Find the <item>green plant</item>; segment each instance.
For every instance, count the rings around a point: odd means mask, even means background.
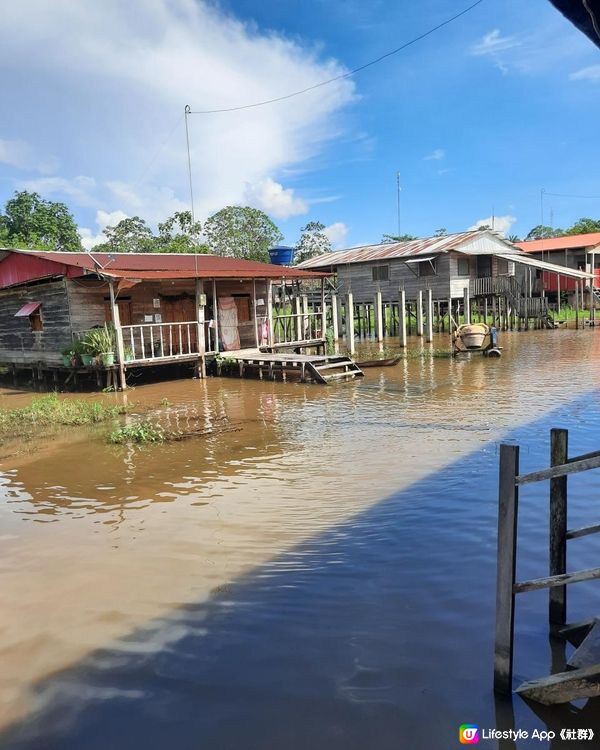
[[[326,350],[327,354],[335,354],[335,344],[333,328],[331,327],[327,327],[325,336],[326,340]]]
[[[82,344],[86,352],[93,356],[97,356],[103,353],[114,352],[116,345],[116,339],[114,326],[106,324],[102,327],[91,329],[86,332],[82,340]]]
[[[107,439],[108,443],[117,444],[135,443],[139,444],[156,443],[165,441],[165,435],[161,427],[146,420],[138,423],[117,428],[113,430],[108,434]]]

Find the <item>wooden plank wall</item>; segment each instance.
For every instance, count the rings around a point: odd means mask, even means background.
[[[0,361],[4,364],[22,364],[31,363],[59,364],[63,361],[60,352],[71,340],[71,334],[68,298],[65,285],[65,280],[61,279],[42,282],[22,287],[0,291]],[[15,318],[15,313],[28,302],[42,302],[41,311],[44,330],[32,332],[29,318]]]

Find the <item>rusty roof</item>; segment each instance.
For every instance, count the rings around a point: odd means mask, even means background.
[[[597,247],[600,245],[600,232],[570,235],[560,237],[550,238],[520,242],[515,243],[520,249],[528,253],[560,251],[566,249]]]
[[[32,256],[61,264],[120,278],[130,277],[159,279],[164,278],[272,278],[276,279],[313,278],[328,275],[322,272],[312,272],[300,270],[296,268],[234,258],[203,254],[163,253],[117,253],[61,252],[11,249],[10,252],[26,256]]]
[[[352,248],[321,255],[303,262],[298,267],[303,269],[320,268],[328,268],[345,264],[367,262],[431,254],[443,253],[457,249],[483,235],[490,235],[507,245],[507,253],[512,249],[516,252],[511,244],[507,242],[491,231],[469,231],[460,233],[394,243],[383,243]]]

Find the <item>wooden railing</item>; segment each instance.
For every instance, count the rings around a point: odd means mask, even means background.
[[[521,294],[518,283],[514,276],[498,276],[496,277],[486,277],[470,279],[469,283],[470,289],[470,294],[472,297],[479,296],[504,295],[508,294],[517,297]]]
[[[292,343],[299,341],[319,341],[324,339],[325,335],[323,328],[323,316],[321,311],[314,311],[314,309],[307,310],[284,314],[274,314],[273,321],[273,329],[272,344]]]
[[[519,469],[519,446],[504,444],[500,445],[497,560],[496,621],[494,672],[494,687],[497,692],[509,694],[512,690],[515,600],[517,594],[542,589],[549,589],[549,620],[551,632],[555,634],[566,625],[566,585],[600,578],[600,568],[567,572],[567,541],[600,532],[600,525],[596,524],[580,528],[568,529],[567,480],[569,475],[600,468],[600,451],[568,458],[568,431],[563,429],[552,429],[551,434],[550,467],[522,475]],[[550,528],[549,541],[549,575],[541,578],[516,582],[519,486],[550,480],[549,507]]]
[[[199,353],[198,342],[198,321],[186,321],[170,323],[153,323],[122,326],[124,347],[129,349],[127,361],[132,362],[146,362],[151,360],[174,359]]]

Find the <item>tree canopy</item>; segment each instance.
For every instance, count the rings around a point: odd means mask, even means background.
[[[569,235],[573,235],[600,232],[600,219],[594,219],[582,217],[571,226],[565,230],[558,228],[553,228],[546,225],[538,225],[531,229],[525,238],[526,240],[545,239]]]
[[[154,251],[165,253],[181,253],[208,252],[208,246],[203,242],[201,222],[194,222],[190,211],[177,212],[164,222],[158,224],[159,235],[156,239]]]
[[[416,236],[408,234],[395,235],[389,234],[383,234],[381,242],[382,244],[403,242],[410,241],[418,239]]]
[[[210,252],[222,256],[233,257],[264,262],[269,262],[269,248],[279,244],[283,239],[283,235],[271,219],[263,212],[257,209],[245,206],[228,206],[214,214],[205,222],[204,231]]]
[[[73,216],[65,204],[42,199],[37,192],[20,191],[7,201],[4,211],[0,216],[0,242],[15,247],[33,247],[57,251],[77,251],[82,249],[78,229]]]
[[[325,232],[325,225],[318,221],[310,221],[301,230],[301,235],[296,247],[294,259],[294,263],[298,264],[304,261],[332,251],[332,247],[331,242]]]

